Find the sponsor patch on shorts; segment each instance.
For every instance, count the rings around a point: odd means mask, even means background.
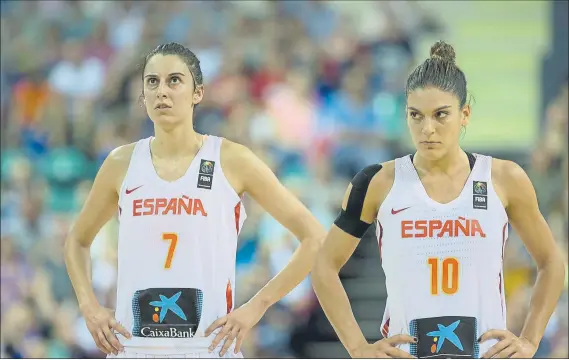
[[[409,331],[410,335],[418,339],[418,344],[410,344],[410,354],[418,358],[440,359],[445,358],[459,358],[463,359],[479,357],[479,345],[476,338],[477,330],[477,318],[470,317],[444,316],[444,317],[425,318],[412,320],[409,325]]]
[[[136,291],[133,297],[132,304],[134,319],[134,326],[132,332],[133,336],[139,337],[160,338],[192,338],[196,333],[201,317],[203,302],[203,294],[201,290],[192,288],[152,288]]]

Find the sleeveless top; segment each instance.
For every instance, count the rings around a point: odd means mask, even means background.
[[[132,339],[118,338],[124,346],[178,348],[208,348],[215,335],[205,338],[204,331],[215,319],[227,315],[234,307],[236,251],[238,235],[246,218],[242,200],[230,185],[223,173],[220,157],[222,138],[207,135],[202,146],[184,175],[175,181],[168,182],[158,176],[151,159],[150,137],[137,142],[119,196],[119,224],[118,271],[116,320],[134,335]]]
[[[491,340],[479,345],[476,341],[468,346],[464,344],[476,339],[489,329],[506,329],[506,320],[502,266],[508,220],[506,212],[493,186],[491,173],[492,157],[476,154],[468,154],[473,165],[467,181],[458,197],[447,204],[438,203],[429,197],[413,165],[411,155],[395,159],[395,176],[393,186],[379,210],[377,218],[377,234],[383,268],[386,276],[387,300],[382,326],[382,333],[385,337],[400,334],[408,334],[419,337],[419,345],[401,345],[402,349],[416,356],[435,358],[441,356],[463,357],[460,348],[472,347],[472,356],[479,357],[496,342]],[[441,337],[440,331],[453,328],[457,331],[464,331],[457,347],[448,337]]]

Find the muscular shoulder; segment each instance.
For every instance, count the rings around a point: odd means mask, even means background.
[[[112,150],[107,157],[98,174],[103,177],[106,182],[118,191],[126,174],[136,143],[125,144]]]
[[[245,176],[254,176],[256,169],[255,165],[258,159],[248,147],[238,143],[223,138],[221,145],[221,151],[220,155],[221,161],[221,167],[226,178],[236,193],[241,195],[245,189]]]
[[[512,161],[493,158],[492,161],[492,175],[494,182],[498,184],[501,187],[509,187],[522,180],[526,179],[527,175],[520,165]]]
[[[226,163],[225,167],[230,166],[239,167],[238,165],[236,166],[235,165],[245,161],[253,155],[252,151],[246,146],[226,139],[224,138],[221,144],[221,159],[224,164]]]
[[[357,203],[357,212],[358,220],[360,219],[367,223],[371,223],[375,217],[380,206],[389,192],[394,182],[394,161],[389,161],[384,163],[369,165],[356,174],[352,180],[345,194],[342,207],[345,211],[349,207],[355,207]]]
[[[110,162],[115,166],[128,166],[134,150],[136,143],[131,143],[129,144],[123,145],[116,148],[111,151],[106,159]]]
[[[492,160],[492,181],[496,191],[506,207],[512,200],[520,196],[527,195],[534,192],[531,182],[528,176],[521,166],[512,161],[494,158]]]
[[[370,195],[377,200],[379,206],[383,201],[391,189],[394,182],[395,172],[395,160],[390,161],[379,164],[382,168],[374,174],[369,184],[368,193]],[[369,165],[366,169],[370,168]]]

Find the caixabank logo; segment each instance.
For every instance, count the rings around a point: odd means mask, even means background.
[[[479,351],[479,347],[475,337],[477,333],[477,322],[475,318],[469,317],[459,317],[447,316],[449,317],[427,318],[413,320],[410,325],[410,334],[419,339],[418,343],[410,345],[410,351],[411,355],[421,358],[439,359],[444,358],[477,358]]]
[[[433,343],[431,347],[431,353],[436,354],[440,353],[442,347],[445,343],[445,341],[448,341],[454,345],[459,351],[465,351],[461,341],[455,332],[456,329],[460,323],[460,320],[458,320],[447,326],[441,324],[437,324],[438,330],[429,332],[428,331],[427,335],[433,338]]]
[[[134,319],[133,336],[141,337],[160,338],[190,338],[194,336],[199,325],[203,303],[203,294],[201,290],[190,288],[149,288],[151,289],[140,290],[135,293],[133,299],[133,311]]]

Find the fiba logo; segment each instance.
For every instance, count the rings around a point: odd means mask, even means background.
[[[487,195],[487,186],[486,182],[476,181],[475,181],[473,186],[474,194],[479,195]]]
[[[197,187],[204,189],[211,189],[213,184],[213,175],[215,167],[215,163],[214,161],[202,159],[200,164]]]
[[[488,206],[487,196],[488,192],[487,182],[479,181],[473,181],[473,209],[480,209],[487,210]]]
[[[213,173],[213,166],[212,162],[205,160],[201,165],[201,173],[205,174],[209,174]]]

